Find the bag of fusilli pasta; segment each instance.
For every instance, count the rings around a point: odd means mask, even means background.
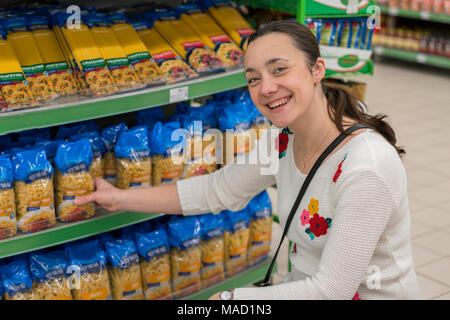
[[[20,257],[15,257],[10,261],[0,266],[0,276],[2,279],[5,296],[5,300],[40,300],[43,298],[38,295],[38,292],[34,290],[36,286],[36,281],[33,281],[29,269],[27,260],[25,256],[18,256]]]
[[[116,186],[121,189],[127,189],[145,187],[151,186],[152,162],[150,155],[150,151],[148,139],[148,131],[146,126],[138,126],[129,130],[125,130],[121,132],[115,148],[115,153],[117,160],[117,167]]]
[[[14,173],[11,161],[9,156],[0,156],[0,240],[14,236],[17,232],[17,225],[15,213],[15,197],[13,185],[14,179]]]
[[[144,298],[142,288],[142,281],[138,255],[134,241],[130,239],[117,239],[112,241],[108,241],[104,244],[107,256],[108,265],[108,269],[111,281],[111,285],[113,300],[141,300]]]
[[[60,249],[47,252],[43,251],[33,252],[29,254],[29,265],[32,278],[36,280],[36,285],[34,290],[39,297],[44,300],[73,300],[66,273],[67,265],[64,250]]]
[[[107,127],[102,130],[101,136],[105,145],[106,151],[104,155],[105,169],[105,174],[104,176],[105,180],[114,185],[116,184],[117,165],[117,161],[114,149],[119,137],[120,133],[124,130],[128,130],[127,125],[123,122],[119,123],[119,124]]]
[[[202,251],[202,289],[220,281],[224,280],[225,276],[224,267],[224,254],[223,221],[222,216],[217,215],[211,214],[204,214],[199,217],[201,223],[202,239],[201,243]]]
[[[87,195],[95,191],[95,186],[93,177],[90,169],[93,157],[93,153],[90,140],[88,139],[84,139],[74,142],[66,142],[59,145],[55,159],[56,169],[56,204],[57,214],[61,222],[77,221],[90,218],[95,215],[95,203],[89,203],[82,205],[74,205],[74,199],[78,196]]]
[[[74,142],[84,139],[89,139],[92,149],[93,153],[93,157],[92,162],[90,167],[91,173],[94,179],[99,178],[104,178],[105,172],[105,164],[104,157],[106,150],[105,144],[101,138],[99,133],[96,131],[90,131],[90,132],[74,135],[70,137],[70,140]]]
[[[193,216],[179,217],[181,216],[172,216],[168,223],[168,228],[169,242],[171,246],[170,253],[171,258],[172,284],[173,294],[175,298],[180,298],[198,291],[201,287],[201,248],[200,239],[201,235],[200,222],[197,217]]]
[[[12,152],[12,160],[14,168],[14,188],[16,200],[17,219],[19,228],[22,232],[33,232],[53,226],[56,222],[54,204],[53,177],[53,169],[46,157],[46,152],[40,147],[29,150],[16,150]]]
[[[250,233],[248,249],[248,266],[252,266],[267,258],[269,254],[272,228],[271,203],[267,191],[263,191],[252,199],[247,206],[251,216],[249,227],[250,225]]]
[[[69,267],[68,270],[68,274],[70,274],[72,292],[74,300],[111,300],[111,293],[110,282],[107,269],[106,268],[106,255],[104,251],[101,247],[97,239],[72,245],[66,246],[65,250]]]
[[[245,208],[241,210],[234,212],[226,210],[222,212],[224,220],[224,240],[225,250],[224,259],[226,276],[228,277],[233,276],[243,270],[247,267],[247,250],[249,238],[249,227],[250,217],[247,209]]]
[[[167,234],[165,228],[158,228],[160,229],[145,233],[136,233],[135,240],[140,259],[140,263],[143,280],[143,284],[145,299],[147,300],[172,299],[171,280],[171,275],[169,249],[169,243]]]

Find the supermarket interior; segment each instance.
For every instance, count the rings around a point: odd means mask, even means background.
[[[364,111],[370,115],[384,114],[395,132],[398,145],[406,150],[402,163],[406,171],[412,254],[419,289],[417,298],[424,300],[450,300],[450,146],[450,133],[450,0],[233,0],[169,0],[98,0],[5,0],[0,3],[0,299],[9,300],[206,300],[216,293],[232,288],[251,288],[264,278],[282,236],[283,228],[279,218],[278,191],[276,184],[253,197],[242,210],[198,215],[171,215],[158,212],[144,213],[103,208],[92,202],[76,206],[74,198],[95,192],[98,177],[123,190],[173,184],[178,181],[215,172],[249,155],[271,123],[256,107],[250,96],[244,70],[244,58],[248,37],[272,20],[295,20],[307,26],[317,39],[326,69],[323,83],[345,90],[364,103]],[[292,240],[284,239],[270,281],[274,285],[285,282],[291,271]],[[223,146],[218,145],[209,132],[224,133]],[[173,132],[183,129],[187,139],[173,139]],[[175,162],[171,156],[181,150],[185,161]],[[236,142],[242,138],[246,143],[242,146]]]

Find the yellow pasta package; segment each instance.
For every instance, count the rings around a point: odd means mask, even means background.
[[[22,16],[17,18],[9,19],[4,23],[7,33],[7,37],[20,63],[30,88],[35,98],[46,100],[52,99],[58,96],[55,90],[47,72],[46,72],[44,63],[35,40],[31,32],[27,30],[26,23],[26,19]]]
[[[36,149],[24,150],[13,150],[12,157],[12,162],[15,170],[14,175],[14,188],[16,200],[17,219],[20,232],[35,232],[55,225],[56,221],[54,203],[53,176],[53,169],[47,158],[43,148],[37,147]]]
[[[65,251],[68,264],[68,273],[70,276],[70,286],[74,300],[111,300],[111,289],[109,277],[106,265],[107,260],[106,255],[98,240],[94,239],[89,241],[83,241],[82,243],[70,244],[65,247]]]
[[[44,298],[39,295],[40,291],[36,290],[37,282],[33,280],[29,269],[27,256],[20,255],[12,258],[12,260],[4,264],[0,265],[0,277],[5,293],[5,300],[41,300]]]
[[[144,295],[146,300],[166,300],[172,298],[171,279],[171,272],[169,250],[169,241],[165,228],[156,228],[155,230],[145,233],[136,233],[135,238],[136,245],[140,258],[140,264],[143,283]]]
[[[233,276],[243,270],[247,267],[247,253],[250,230],[249,229],[250,216],[248,210],[245,208],[241,210],[234,212],[226,210],[219,214],[223,216],[224,222],[224,245],[225,251],[224,257],[225,271],[227,277]]]
[[[195,33],[183,20],[181,20],[175,11],[163,9],[159,9],[147,16],[148,21],[153,21],[153,25],[157,32],[161,34],[163,37],[189,64],[197,73],[223,70],[225,66],[224,62],[203,42],[200,36]]]
[[[134,241],[128,238],[124,238],[108,241],[104,243],[108,264],[108,270],[110,275],[113,300],[142,300],[144,297],[142,287],[142,282],[139,258]]]
[[[146,46],[142,41],[127,18],[124,13],[116,13],[108,15],[112,29],[117,39],[121,45],[129,61],[137,73],[140,79],[149,85],[153,85],[165,83],[167,81],[165,76],[161,72],[156,62],[152,58]]]
[[[180,81],[196,78],[199,76],[180,56],[154,28],[152,28],[152,24],[147,22],[143,22],[134,22],[133,26],[155,61],[158,65],[162,74],[166,75],[168,83],[174,83]]]
[[[244,60],[243,52],[238,45],[234,43],[220,26],[216,23],[212,17],[202,10],[200,6],[192,3],[179,5],[176,9],[182,21],[183,21],[199,35],[205,45],[214,50],[216,54],[224,63],[227,68],[238,68],[243,66],[243,58]]]
[[[230,2],[221,0],[201,0],[200,2],[207,10],[207,11],[214,19],[226,32],[231,38],[234,42],[240,46],[242,50],[246,50],[246,41],[249,35],[255,32],[255,31],[252,27],[243,17],[231,4]]]
[[[201,289],[201,259],[202,253],[200,239],[201,235],[200,222],[196,216],[174,216],[169,220],[167,229],[169,237],[169,242],[171,246],[170,252],[172,277],[172,287],[174,298],[181,298],[196,292]]]
[[[77,90],[77,86],[70,67],[65,57],[54,33],[49,27],[48,17],[35,15],[27,16],[27,27],[31,32],[43,61],[45,65],[45,70],[49,76],[52,86],[58,95],[71,95],[75,94]]]
[[[17,232],[17,225],[15,211],[15,198],[13,186],[14,178],[14,172],[11,161],[9,157],[5,155],[6,156],[0,156],[0,240],[14,236]]]
[[[90,218],[94,216],[96,208],[95,203],[89,203],[82,205],[74,205],[74,199],[78,196],[82,196],[95,192],[95,186],[91,166],[93,158],[93,153],[91,143],[88,137],[74,142],[65,142],[59,145],[55,156],[56,176],[56,184],[55,188],[56,198],[56,211],[60,221],[65,222],[81,220]]]
[[[117,165],[117,160],[114,148],[117,142],[121,132],[128,129],[127,125],[123,121],[121,123],[111,126],[104,128],[101,132],[101,137],[105,145],[106,151],[104,156],[105,170],[105,180],[114,185],[116,185]]]

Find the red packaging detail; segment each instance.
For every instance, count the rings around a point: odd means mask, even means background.
[[[210,38],[213,43],[220,42],[231,42],[230,38],[224,34],[219,35],[211,36],[210,37]]]
[[[194,41],[190,42],[184,42],[180,44],[186,49],[187,48],[191,48],[195,47],[200,48],[204,48],[204,44],[200,41]]]
[[[241,37],[243,36],[247,36],[255,32],[255,30],[251,29],[238,29],[236,30]]]
[[[171,51],[166,51],[162,52],[152,55],[153,57],[156,61],[163,60],[174,59],[176,58],[175,54]]]

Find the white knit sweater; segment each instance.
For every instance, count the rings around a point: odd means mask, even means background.
[[[285,283],[263,288],[236,288],[234,294],[235,300],[282,299],[352,299],[357,291],[361,299],[415,299],[418,295],[418,286],[412,257],[411,244],[410,221],[405,170],[395,149],[379,134],[371,130],[367,130],[353,138],[321,165],[302,200],[294,217],[287,236],[294,244],[290,254],[290,260],[292,264],[291,281]],[[284,228],[287,217],[306,176],[299,171],[294,162],[293,151],[293,134],[288,134],[289,139],[285,155],[280,160],[278,172],[274,175],[261,175],[261,165],[228,165],[212,174],[179,181],[177,185],[183,213],[187,215],[209,212],[217,213],[225,209],[236,211],[243,208],[252,197],[276,182],[278,190],[278,211],[281,227]],[[268,143],[264,135],[259,142]]]

